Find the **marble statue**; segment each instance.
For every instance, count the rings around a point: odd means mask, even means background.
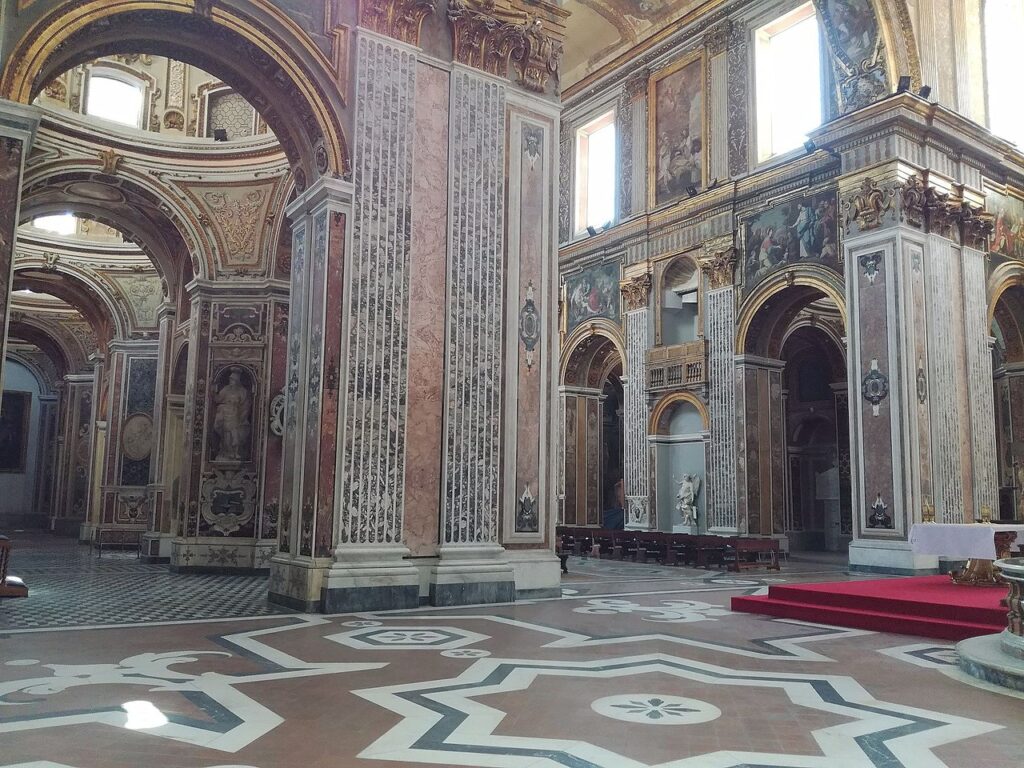
[[[678,488],[676,496],[676,508],[682,516],[682,525],[697,525],[697,507],[696,500],[699,492],[701,480],[700,476],[695,474],[684,474],[682,479],[678,481]]]
[[[241,383],[241,369],[231,368],[228,383],[223,386],[215,396],[214,431],[220,439],[216,461],[243,461],[250,434],[251,397],[249,392]]]

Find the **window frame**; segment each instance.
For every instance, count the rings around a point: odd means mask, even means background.
[[[991,105],[993,100],[990,84],[990,72],[989,41],[987,17],[989,5],[993,0],[984,0],[981,6],[980,30],[982,45],[982,69],[985,115],[985,126],[992,134],[1016,146],[1020,151],[1024,153],[1024,127],[1020,127],[1021,136],[1014,138],[997,133],[992,126],[992,116]],[[1024,33],[1024,29],[1020,29],[1018,33]]]
[[[610,221],[613,226],[618,221],[617,198],[619,184],[618,163],[619,138],[617,128],[617,109],[610,104],[606,107],[596,110],[578,124],[574,129],[572,202],[573,216],[573,237],[578,238],[587,231],[587,217],[588,209],[587,190],[589,179],[589,137],[612,125],[614,133],[614,155],[612,161],[613,168],[612,211]]]
[[[149,117],[150,106],[149,102],[152,82],[132,70],[126,71],[108,62],[101,62],[88,67],[84,83],[84,91],[81,103],[82,115],[124,128],[133,128],[139,130],[146,130]],[[133,125],[90,113],[88,107],[93,78],[108,79],[126,84],[137,89],[141,95],[136,124]]]
[[[801,145],[777,152],[770,143],[768,154],[762,154],[763,126],[770,126],[771,113],[759,97],[759,51],[763,50],[770,38],[813,16],[817,21],[819,78],[819,100],[820,126],[828,121],[832,102],[829,96],[830,78],[827,63],[827,44],[824,27],[813,0],[798,0],[781,7],[776,7],[752,20],[749,27],[750,31],[749,82],[753,85],[750,89],[749,134],[752,138],[748,146],[751,169],[759,169],[786,162],[805,153]],[[777,31],[768,34],[764,31],[775,26]]]

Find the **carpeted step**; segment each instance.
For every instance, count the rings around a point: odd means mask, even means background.
[[[1006,609],[998,605],[1006,593],[1005,588],[959,586],[951,583],[947,577],[921,579],[915,578],[886,580],[881,582],[855,582],[824,585],[774,585],[769,588],[768,597],[780,601],[855,610],[864,610],[906,616],[941,619],[957,622],[1004,625]]]
[[[948,640],[958,640],[1000,632],[1005,626],[1005,619],[998,624],[961,621],[937,617],[915,616],[874,610],[858,609],[779,599],[769,595],[758,597],[733,597],[731,604],[732,610],[852,628],[919,636]]]

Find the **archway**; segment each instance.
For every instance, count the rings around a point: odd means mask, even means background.
[[[227,83],[251,103],[275,133],[295,169],[299,187],[322,175],[345,175],[349,166],[349,154],[341,121],[346,112],[335,68],[294,21],[264,0],[196,4],[179,0],[128,0],[113,6],[105,0],[57,3],[32,24],[9,51],[0,84],[0,97],[28,104],[52,78],[86,61],[117,53],[150,53],[191,63]]]
[[[999,518],[1003,520],[1024,520],[1024,274],[1016,274],[1001,285],[995,294],[991,310],[991,332],[993,339],[993,376],[999,493]]]
[[[652,507],[655,511],[658,529],[666,532],[689,533],[706,532],[706,451],[709,438],[709,416],[706,404],[690,392],[677,392],[666,395],[654,406],[649,425],[650,464],[654,469],[655,482],[652,491]],[[687,489],[692,489],[693,504],[689,506]]]
[[[747,460],[740,463],[738,477],[739,506],[738,525],[743,533],[786,537],[795,549],[843,549],[852,534],[850,498],[850,457],[845,343],[845,309],[839,286],[805,270],[787,272],[755,292],[740,313],[738,337],[738,412],[741,423],[739,451]]]
[[[624,526],[623,467],[623,387],[622,383],[623,365],[620,342],[606,331],[574,339],[564,362],[560,389],[564,420],[563,431],[563,468],[560,520],[563,524],[620,528]]]

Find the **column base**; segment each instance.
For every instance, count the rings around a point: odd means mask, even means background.
[[[969,675],[987,682],[1017,691],[1024,692],[1024,641],[1019,637],[1011,634],[1007,629],[1000,634],[980,636],[961,641],[956,647],[960,668]]]
[[[410,550],[400,545],[339,545],[335,551],[333,563],[325,574],[320,594],[320,610],[325,613],[338,613],[387,610],[419,607],[420,580],[419,569],[405,559]]]
[[[934,556],[914,554],[908,541],[894,541],[854,540],[849,547],[849,567],[851,571],[905,575],[930,575],[939,573],[938,558]]]
[[[699,534],[699,526],[695,525],[673,524],[671,532],[675,534],[689,534],[694,535]]]
[[[174,534],[148,532],[143,534],[141,548],[140,561],[149,564],[157,564],[170,563],[172,546],[175,538]]]
[[[268,602],[306,613],[315,613],[320,611],[320,596],[324,577],[330,565],[330,561],[324,559],[316,560],[306,557],[300,558],[284,553],[277,553],[270,562],[270,574],[268,584]]]
[[[84,543],[89,544],[93,541],[96,526],[93,523],[83,522],[79,525],[78,536],[79,543]]]
[[[559,558],[550,549],[524,549],[522,550],[506,550],[505,554],[513,570],[514,575],[516,599],[531,599],[561,597],[561,570]]]
[[[449,544],[439,547],[440,560],[430,571],[429,602],[435,606],[447,606],[492,603],[513,602],[516,596],[515,570],[508,561],[505,550],[499,545]]]
[[[275,540],[236,539],[228,537],[198,537],[196,538],[175,538],[171,543],[169,560],[171,572],[179,573],[268,574],[271,560],[276,552],[277,544]]]

